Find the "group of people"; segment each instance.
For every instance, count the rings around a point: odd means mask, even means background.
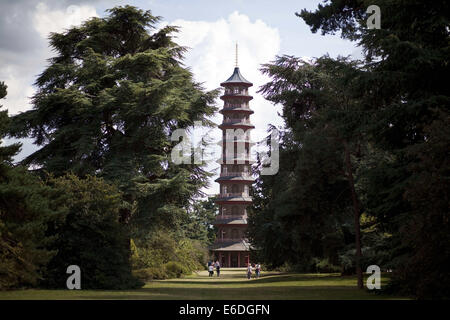
[[[255,277],[258,278],[259,278],[261,271],[261,266],[258,262],[255,266],[255,264],[251,264],[249,263],[247,267],[247,278],[250,279],[251,279],[253,272],[253,268],[255,272]]]
[[[218,278],[220,275],[220,264],[218,260],[216,262],[212,261],[208,261],[208,265],[209,277],[213,277],[214,275],[214,268],[216,269],[216,273]]]
[[[248,263],[247,270],[247,279],[251,279],[254,270],[255,274],[255,277],[258,279],[261,273],[261,266],[258,262],[255,266],[254,262],[253,264]],[[220,275],[220,266],[221,268],[219,261],[217,260],[216,262],[212,261],[208,261],[208,265],[207,266],[209,274],[209,278],[214,276],[214,269],[216,269],[216,274],[218,278]]]

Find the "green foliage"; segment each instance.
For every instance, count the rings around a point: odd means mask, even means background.
[[[317,259],[313,259],[314,266],[316,270],[316,272],[325,273],[337,273],[342,271],[342,270],[341,266],[330,263],[329,259],[325,258],[326,259],[319,259],[315,258]]]
[[[136,245],[136,253],[133,255],[132,260],[133,269],[142,269],[152,267],[160,267],[169,261],[175,258],[176,243],[171,234],[163,231],[158,231],[151,234],[150,238],[144,241],[143,240],[135,241]]]
[[[208,224],[213,214],[212,208],[192,203],[199,196],[210,174],[203,169],[203,165],[174,165],[171,161],[171,153],[177,141],[171,141],[171,134],[178,128],[191,128],[196,120],[207,126],[214,125],[208,118],[217,110],[214,105],[218,90],[206,92],[202,86],[194,81],[192,73],[182,63],[184,49],[172,41],[177,28],[170,25],[156,30],[160,17],[131,6],[111,8],[105,17],[89,19],[80,26],[71,28],[61,33],[50,33],[50,44],[56,55],[49,60],[49,65],[38,77],[35,83],[37,90],[32,99],[33,109],[12,117],[11,123],[4,123],[5,111],[0,114],[1,129],[7,128],[9,135],[18,138],[29,137],[41,148],[22,161],[23,166],[38,166],[40,173],[47,172],[51,174],[48,184],[54,194],[50,197],[52,205],[65,211],[59,217],[62,221],[52,222],[47,232],[40,218],[32,222],[43,229],[35,234],[38,238],[43,231],[58,239],[47,248],[57,252],[50,262],[43,281],[48,286],[62,288],[65,284],[67,266],[73,264],[80,265],[84,288],[102,288],[117,289],[137,286],[131,274],[131,262],[137,269],[162,268],[170,261],[181,262],[186,273],[200,267],[205,255],[205,246],[211,239],[211,229]],[[10,163],[10,157],[15,154],[19,145],[0,148],[0,175]],[[2,83],[0,87],[1,98],[7,92]],[[11,228],[0,223],[2,237],[7,237],[2,228]],[[43,264],[49,259],[43,252],[40,256]],[[39,211],[45,217],[45,208]],[[8,265],[8,271],[16,268]],[[41,243],[36,241],[35,245],[41,247]]]
[[[355,267],[355,248],[348,243],[350,222],[347,218],[349,196],[347,186],[338,182],[349,181],[356,223],[360,222],[362,231],[362,267],[376,263],[383,269],[394,269],[392,289],[421,298],[449,298],[450,225],[448,219],[449,144],[450,102],[446,80],[449,70],[448,2],[442,1],[380,1],[376,3],[382,10],[381,29],[367,29],[365,8],[374,3],[361,0],[351,1],[331,0],[320,4],[315,12],[303,10],[298,14],[315,32],[321,30],[323,34],[341,32],[341,37],[358,41],[365,53],[365,61],[352,61],[343,58],[331,59],[325,56],[308,63],[291,56],[278,57],[273,63],[264,65],[262,71],[273,79],[260,90],[272,102],[282,104],[286,128],[281,141],[281,162],[278,177],[260,177],[257,186],[254,213],[251,217],[250,235],[261,248],[259,252],[274,265],[308,266],[311,261],[329,261],[333,266],[337,262],[347,274]],[[317,249],[329,245],[338,257]],[[296,257],[285,257],[289,251]],[[343,170],[338,169],[344,161]]]
[[[143,282],[147,282],[153,280],[163,280],[168,278],[168,276],[166,270],[164,266],[160,267],[153,267],[135,270],[132,271],[133,275],[141,281]]]
[[[449,200],[450,158],[450,118],[448,113],[441,113],[440,117],[424,128],[427,137],[426,141],[419,143],[408,148],[408,154],[418,157],[418,161],[411,163],[408,168],[413,175],[406,188],[404,195],[411,207],[410,215],[404,222],[400,231],[402,235],[402,245],[410,249],[409,254],[397,268],[393,278],[392,288],[404,294],[412,294],[422,298],[442,299],[450,297],[450,273],[448,269],[450,262],[450,225],[448,217]]]
[[[121,194],[116,187],[105,182],[100,178],[93,177],[88,175],[83,180],[72,174],[68,174],[58,178],[50,178],[48,183],[58,192],[57,204],[65,208],[65,220],[61,223],[55,224],[48,232],[56,234],[58,238],[51,247],[58,252],[49,263],[45,281],[46,286],[58,288],[65,288],[66,276],[66,270],[69,265],[78,265],[82,271],[82,288],[111,289],[121,289],[137,287],[139,283],[131,275],[129,234],[125,226],[119,222],[119,214],[121,206]]]
[[[148,239],[137,241],[136,252],[132,257],[132,261],[133,269],[139,272],[148,272],[140,270],[148,270],[151,274],[154,270],[158,270],[164,273],[164,278],[178,277],[182,274],[189,274],[196,270],[201,269],[207,258],[207,249],[198,241],[185,238],[176,239],[170,231],[160,230],[150,234]],[[180,271],[178,272],[178,266]]]
[[[169,277],[174,278],[180,278],[182,274],[186,272],[186,269],[181,263],[173,261],[170,261],[164,265],[165,269]]]
[[[44,185],[40,179],[27,172],[22,168],[11,168],[7,174],[1,176],[0,187],[0,289],[4,289],[22,286],[29,286],[36,285],[43,275],[46,265],[55,252],[46,248],[55,238],[47,233],[48,224],[60,218],[61,213],[53,209],[49,200],[52,190]]]
[[[215,202],[215,197],[210,197],[206,200],[196,200],[193,204],[191,210],[189,210],[189,216],[187,220],[183,226],[183,230],[185,230],[185,235],[190,239],[197,240],[201,242],[206,245],[210,245],[214,242],[216,233],[212,225],[218,210],[218,208]]]
[[[182,263],[174,261],[170,261],[166,263],[156,267],[151,267],[133,270],[133,275],[141,281],[146,282],[153,280],[162,280],[172,278],[179,278],[185,275],[190,275],[193,271],[189,269]]]
[[[87,20],[80,27],[73,27],[62,33],[51,33],[49,42],[57,55],[49,60],[49,65],[36,80],[37,91],[33,98],[33,109],[13,117],[10,134],[17,137],[31,137],[41,148],[26,158],[22,163],[37,165],[56,176],[62,175],[69,171],[81,177],[89,174],[99,176],[118,185],[127,204],[121,210],[121,221],[130,224],[133,237],[140,237],[160,228],[179,230],[188,216],[187,210],[193,198],[200,195],[200,189],[206,185],[209,174],[203,170],[202,165],[174,165],[170,160],[172,149],[177,142],[171,141],[171,135],[177,128],[189,128],[197,121],[202,121],[205,126],[214,125],[207,118],[215,112],[214,102],[218,91],[205,92],[199,83],[194,82],[192,73],[182,65],[184,49],[172,41],[177,28],[170,25],[155,31],[157,23],[161,18],[131,6],[110,8],[106,17]]]
[[[261,259],[271,267],[276,267],[286,263],[295,266],[297,270],[316,271],[315,260],[328,260],[333,265],[339,265],[339,252],[354,242],[354,211],[350,186],[355,186],[349,179],[351,169],[345,161],[345,153],[351,153],[353,163],[361,157],[363,140],[360,127],[368,121],[363,112],[363,107],[350,89],[355,82],[354,78],[359,74],[354,63],[344,59],[334,60],[328,57],[321,57],[312,65],[294,57],[282,56],[272,63],[263,66],[262,71],[273,79],[261,88],[261,92],[272,102],[282,104],[286,128],[280,137],[280,170],[276,176],[262,176],[258,178],[254,194],[254,208],[249,217],[249,234],[252,241],[260,250]]]
[[[20,150],[20,144],[14,144],[5,147],[0,145],[0,290],[18,287],[35,285],[41,279],[47,263],[55,253],[46,247],[55,239],[46,233],[48,224],[55,221],[60,217],[60,213],[51,205],[52,190],[39,179],[22,168],[12,166],[12,157]],[[0,111],[0,139],[3,139],[9,121],[7,111]],[[6,85],[0,81],[0,99],[6,96]]]

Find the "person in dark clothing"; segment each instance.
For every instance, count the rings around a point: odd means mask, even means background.
[[[217,276],[218,278],[220,275],[220,264],[218,260],[217,260],[215,264]]]

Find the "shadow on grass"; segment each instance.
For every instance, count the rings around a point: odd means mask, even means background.
[[[315,286],[290,287],[280,286],[268,286],[266,287],[225,288],[179,288],[167,287],[147,288],[136,290],[133,295],[114,296],[108,295],[104,295],[100,292],[88,296],[80,297],[83,299],[121,299],[125,298],[132,299],[158,299],[177,300],[181,299],[186,300],[252,300],[336,300],[353,300],[388,299],[393,299],[393,297],[377,295],[351,287],[329,286],[323,286],[319,287]]]

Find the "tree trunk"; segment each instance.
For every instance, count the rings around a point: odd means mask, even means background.
[[[351,191],[352,200],[353,204],[354,215],[355,233],[355,240],[356,250],[355,259],[357,279],[357,285],[359,289],[363,289],[363,278],[361,266],[361,260],[362,254],[361,247],[360,224],[360,212],[359,203],[356,194],[353,177],[351,164],[350,153],[347,141],[344,141],[345,155],[345,161],[347,172],[348,179]]]

